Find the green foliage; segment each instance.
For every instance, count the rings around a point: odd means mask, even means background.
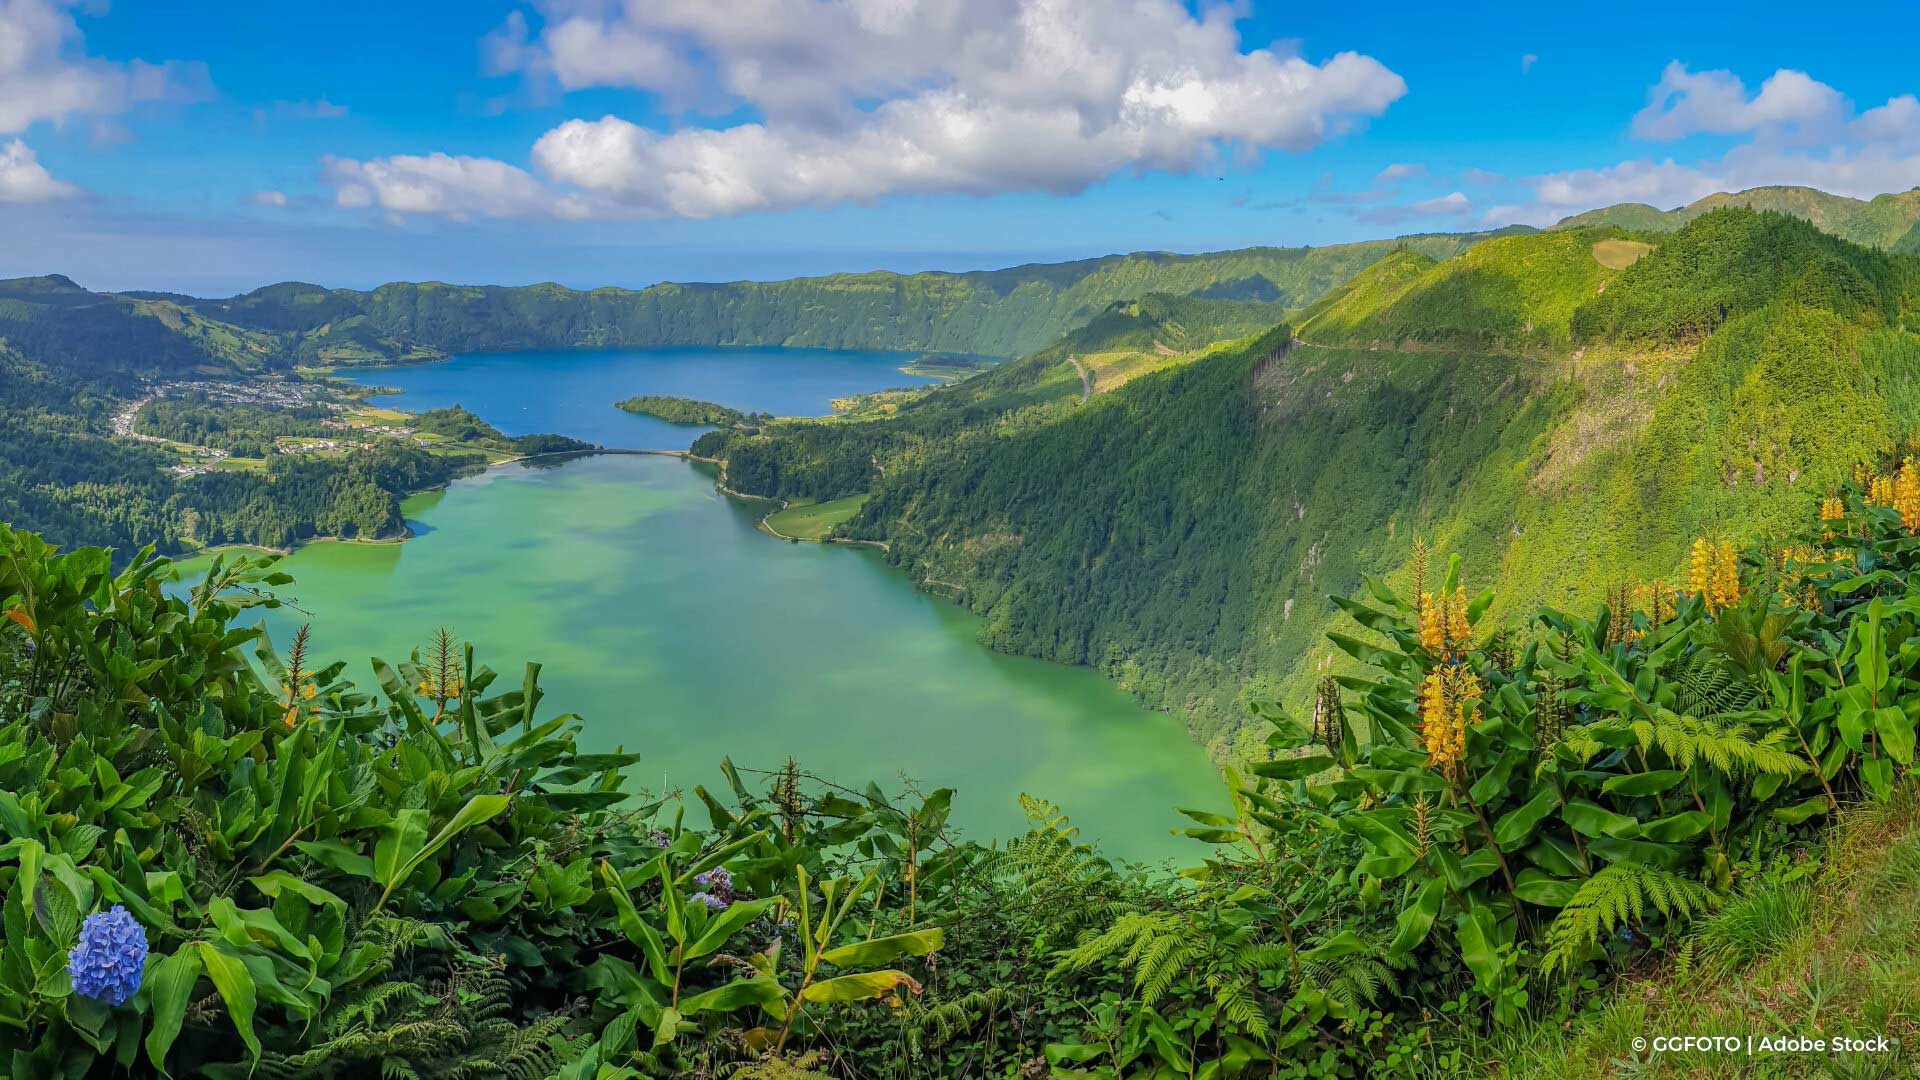
[[[1843,320],[1865,326],[1896,325],[1902,307],[1920,281],[1920,272],[1904,258],[1891,258],[1842,241],[1801,220],[1781,214],[1718,209],[1699,218],[1623,272],[1615,285],[1584,304],[1571,320],[1575,341],[1678,343],[1698,341],[1732,319],[1780,302],[1834,313]]]
[[[773,344],[833,348],[914,350],[1014,357],[1038,349],[1120,301],[1158,292],[1218,303],[1220,312],[1261,306],[1265,323],[1278,322],[1287,308],[1304,305],[1395,248],[1397,241],[1376,241],[1323,248],[1256,248],[1202,255],[1147,253],[957,274],[847,274],[770,283],[664,284],[638,291],[610,288],[581,292],[550,284],[514,288],[392,283],[364,293],[288,282],[224,300],[194,301],[195,312],[280,339],[288,351],[306,361],[347,363],[399,354],[600,346]],[[1407,242],[1438,258],[1456,253],[1480,238],[1480,233],[1414,238]]]
[[[1604,293],[1615,273],[1594,257],[1594,243],[1620,235],[1616,231],[1584,230],[1503,237],[1486,241],[1438,265],[1407,251],[1374,265],[1305,313],[1300,322],[1301,338],[1320,345],[1384,345],[1394,348],[1436,348],[1538,355],[1566,350],[1568,320],[1579,306]]]
[[[728,426],[746,420],[746,414],[725,406],[690,398],[658,395],[641,395],[624,399],[616,403],[616,407],[629,412],[651,415],[672,423],[693,425]]]
[[[1736,193],[1715,193],[1675,210],[1663,211],[1644,204],[1630,203],[1603,208],[1567,218],[1553,228],[1558,229],[1617,226],[1638,232],[1662,233],[1675,231],[1712,210],[1733,207],[1781,213],[1806,220],[1821,230],[1857,244],[1889,250],[1920,250],[1911,244],[1920,221],[1920,197],[1911,191],[1878,195],[1868,202],[1806,188],[1774,186],[1756,188]]]

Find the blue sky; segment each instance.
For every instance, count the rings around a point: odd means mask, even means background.
[[[399,279],[635,285],[869,269],[962,269],[1144,249],[1195,251],[1263,244],[1325,244],[1411,232],[1537,223],[1619,200],[1674,206],[1712,190],[1800,182],[1860,197],[1920,185],[1919,35],[1910,4],[1851,4],[1842,16],[1810,18],[1806,5],[1623,4],[1603,16],[1553,5],[1313,4],[1196,5],[1166,0],[545,0],[538,3],[119,4],[0,0],[0,231],[0,274],[64,272],[91,286],[227,293],[286,278],[358,287]]]

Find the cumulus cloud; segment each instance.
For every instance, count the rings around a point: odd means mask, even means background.
[[[39,121],[61,122],[77,114],[116,115],[141,102],[191,100],[206,93],[207,81],[203,66],[196,64],[105,61],[84,56],[81,31],[69,13],[72,0],[0,0],[0,134],[16,133]]]
[[[1472,203],[1465,194],[1457,191],[1446,195],[1405,204],[1370,207],[1354,214],[1357,219],[1374,224],[1395,225],[1421,219],[1465,216],[1472,211]]]
[[[253,193],[248,200],[253,205],[272,208],[284,208],[289,204],[289,200],[285,193],[277,190],[261,190]]]
[[[1694,73],[1678,60],[1668,64],[1660,79],[1649,91],[1646,105],[1633,119],[1630,130],[1635,137],[1654,140],[1674,140],[1701,133],[1726,135],[1751,132],[1761,128],[1790,123],[1814,123],[1842,116],[1847,104],[1840,92],[1800,71],[1780,69],[1767,79],[1757,94],[1749,98],[1744,83],[1729,71],[1719,70]]]
[[[1375,185],[1388,184],[1425,175],[1427,170],[1423,164],[1411,163],[1393,163],[1381,170],[1375,177]]]
[[[659,131],[615,116],[567,121],[538,139],[531,163],[557,190],[541,208],[515,166],[497,163],[520,196],[463,205],[442,185],[439,212],[594,212],[700,218],[911,194],[986,193],[1010,190],[1076,191],[1125,170],[1189,171],[1270,149],[1305,150],[1379,114],[1405,93],[1404,80],[1372,58],[1348,51],[1316,64],[1278,45],[1243,52],[1231,11],[1213,6],[1197,16],[1176,0],[933,0],[907,5],[866,0],[760,0],[752,13],[702,0],[633,0],[623,3],[550,0],[538,32],[518,13],[482,45],[489,70],[548,81],[566,90],[613,86],[651,91],[674,109],[723,115],[748,107],[762,119],[730,126]],[[400,159],[353,163],[360,171],[395,170]],[[336,162],[335,170],[371,192],[366,178]]]
[[[338,205],[348,208],[376,207],[391,214],[438,214],[454,217],[518,217],[548,214],[570,218],[585,216],[585,204],[575,196],[557,196],[528,172],[506,163],[488,159],[434,153],[422,156],[403,155],[365,162],[334,157],[322,159],[323,178],[334,188]]]
[[[16,137],[0,148],[0,202],[15,203],[41,202],[70,197],[79,193],[77,188],[54,178],[38,161],[35,152]]]

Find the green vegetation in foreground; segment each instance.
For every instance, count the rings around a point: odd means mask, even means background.
[[[1597,602],[1611,580],[1673,578],[1697,534],[1780,535],[1825,492],[1920,423],[1920,336],[1913,332],[1915,261],[1850,246],[1790,217],[1725,209],[1697,220],[1622,271],[1594,259],[1595,233],[1557,232],[1490,240],[1443,264],[1408,251],[1385,259],[1303,314],[1298,344],[1284,327],[1133,379],[1083,406],[1069,358],[1103,347],[1095,329],[869,420],[771,424],[757,434],[709,433],[700,452],[725,459],[731,486],[760,494],[830,500],[867,490],[872,496],[838,534],[890,543],[889,559],[986,617],[982,640],[1005,651],[1098,667],[1156,707],[1177,713],[1225,761],[1261,752],[1243,714],[1249,695],[1303,700],[1322,666],[1346,664],[1322,639],[1337,611],[1324,597],[1358,588],[1366,572],[1404,582],[1416,533],[1491,569],[1501,597],[1492,617],[1518,617],[1542,602],[1564,609]],[[1137,332],[1122,319],[1108,334]]]
[[[1595,1002],[1581,1022],[1564,1031],[1531,1029],[1509,1038],[1475,1038],[1456,1072],[1472,1076],[1471,1064],[1493,1071],[1503,1062],[1510,1076],[1531,1080],[1604,1080],[1626,1074],[1621,1063],[1648,1060],[1633,1050],[1633,1039],[1668,1032],[1828,1040],[1825,1051],[1742,1054],[1674,1052],[1659,1055],[1631,1075],[1653,1078],[1723,1077],[1732,1080],[1826,1080],[1834,1076],[1893,1077],[1912,1075],[1920,1057],[1920,1012],[1913,999],[1920,984],[1920,793],[1908,783],[1891,800],[1850,810],[1816,853],[1736,892],[1725,905],[1667,948],[1673,959],[1659,975]],[[1875,1039],[1899,1040],[1901,1051],[1839,1054],[1831,1048],[1834,1038]]]
[[[830,536],[836,528],[857,513],[868,497],[864,493],[822,503],[796,501],[764,519],[765,526],[778,537],[822,541]]]
[[[690,425],[727,426],[747,421],[747,414],[726,406],[684,397],[653,395],[641,395],[624,399],[616,403],[617,407],[628,412],[650,415],[671,423]]]
[[[57,555],[35,536],[0,527],[0,922],[0,1048],[20,1080],[109,1073],[316,1078],[359,1073],[576,1078],[825,1076],[1166,1078],[1496,1077],[1564,1042],[1589,1067],[1638,1021],[1697,1018],[1773,1035],[1804,1014],[1828,1036],[1913,1036],[1911,935],[1920,838],[1911,833],[1920,633],[1920,466],[1910,460],[1863,491],[1848,481],[1781,554],[1702,540],[1686,587],[1494,627],[1492,591],[1471,598],[1460,561],[1417,566],[1406,599],[1375,577],[1330,640],[1366,670],[1320,681],[1310,712],[1259,701],[1268,752],[1246,772],[1226,771],[1231,811],[1185,810],[1205,861],[1176,877],[1113,864],[1081,844],[1058,808],[1030,799],[1031,830],[992,848],[949,838],[950,789],[903,797],[823,783],[793,766],[758,774],[721,763],[723,785],[660,801],[629,798],[622,776],[640,754],[579,752],[580,720],[544,707],[534,664],[513,689],[446,634],[356,689],[339,663],[314,669],[304,628],[284,653],[234,620],[291,582],[267,561],[217,559],[187,597],[161,588],[166,565],[140,554],[117,576],[104,549]],[[1632,973],[1656,955],[1673,957],[1676,1013],[1661,1013]],[[1760,956],[1784,985],[1741,987],[1724,979]],[[1862,1062],[1871,1075],[1905,1075],[1910,1049]],[[1824,847],[1826,823],[1853,813],[1853,826]],[[1685,1059],[1655,1060],[1634,1075],[1683,1070]],[[1735,1015],[1741,994],[1768,1007]]]

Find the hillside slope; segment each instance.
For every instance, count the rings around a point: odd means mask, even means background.
[[[1777,186],[1709,195],[1683,207],[1665,211],[1640,203],[1619,204],[1568,217],[1552,228],[1575,229],[1602,226],[1615,226],[1643,232],[1672,232],[1711,210],[1731,207],[1780,212],[1805,219],[1824,231],[1865,246],[1900,252],[1920,252],[1920,188],[1900,193],[1881,194],[1868,201],[1840,196],[1805,187]]]
[[[892,560],[985,616],[984,638],[999,649],[1099,667],[1227,752],[1248,694],[1302,695],[1313,671],[1337,660],[1321,636],[1336,619],[1327,594],[1355,591],[1363,573],[1404,574],[1415,534],[1465,555],[1472,585],[1502,587],[1492,615],[1595,602],[1614,578],[1673,578],[1694,535],[1776,533],[1861,461],[1889,451],[1920,419],[1920,337],[1897,324],[1910,303],[1914,264],[1830,239],[1793,217],[1727,210],[1702,218],[1621,272],[1592,260],[1593,234],[1559,232],[1487,242],[1452,266],[1396,256],[1307,314],[1298,344],[1284,327],[1078,403],[1066,358],[1087,343],[1064,343],[923,401],[890,421],[782,425],[707,442],[744,490],[827,498],[871,492],[844,534],[890,542]],[[1621,312],[1686,313],[1702,301],[1720,318],[1703,336],[1646,343]],[[1542,269],[1499,295],[1519,303],[1449,308],[1499,269]],[[1786,271],[1730,281],[1717,267],[1761,263],[1785,253],[1800,261]],[[1379,337],[1416,340],[1416,352],[1348,346]],[[1438,312],[1450,321],[1420,332],[1414,312]]]
[[[134,376],[210,374],[234,374],[265,369],[279,356],[279,344],[272,335],[223,324],[169,298],[132,297],[90,292],[60,274],[0,281],[0,343],[62,377],[122,383]]]

